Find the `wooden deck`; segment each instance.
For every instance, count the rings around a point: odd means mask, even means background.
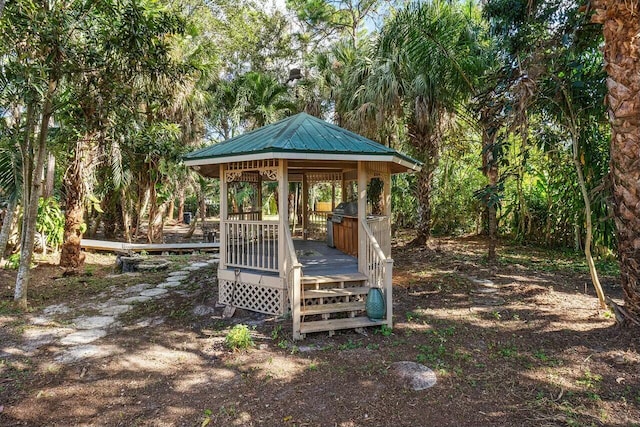
[[[208,251],[218,251],[220,246],[220,242],[210,243],[191,242],[189,243],[172,243],[152,244],[130,243],[124,242],[108,241],[88,239],[81,239],[81,248],[86,249],[103,251],[120,252],[173,252]]]
[[[329,247],[324,241],[302,240],[294,240],[294,245],[298,259],[302,266],[303,276],[343,275],[354,274],[358,273],[358,263],[356,257],[346,254],[337,249]]]
[[[323,241],[293,239],[297,257],[302,266],[303,277],[312,276],[333,276],[358,274],[358,267],[357,258],[330,247]],[[243,268],[240,270],[265,276],[278,276],[280,272],[267,271],[248,268]],[[251,246],[247,248],[247,257],[251,259],[252,255]],[[277,254],[274,254],[276,264],[277,266]],[[234,269],[230,265],[227,269]]]

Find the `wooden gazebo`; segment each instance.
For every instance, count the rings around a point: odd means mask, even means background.
[[[392,325],[392,262],[390,250],[391,174],[420,170],[420,163],[410,157],[349,131],[304,113],[301,113],[259,129],[188,154],[184,162],[206,177],[220,178],[220,258],[218,277],[220,302],[242,308],[270,314],[283,314],[291,310],[294,339],[303,338],[306,333],[380,325]],[[318,181],[332,184],[331,206],[336,218],[329,212],[315,212],[308,200],[309,187]],[[289,186],[294,181],[302,191],[302,220],[300,238],[293,239],[290,224]],[[364,313],[366,298],[370,287],[382,288],[386,303],[386,316],[380,321],[369,320]],[[320,216],[331,244],[331,236],[356,242],[349,251],[339,242],[333,242],[337,248],[328,247],[327,239],[315,240],[308,239],[310,227]],[[234,206],[235,210],[229,206],[229,189],[240,184],[253,189],[251,206]],[[276,182],[277,215],[268,218],[263,212],[263,195],[267,188],[275,189]],[[376,203],[367,203],[367,188],[372,179],[378,180],[382,195]],[[350,199],[355,212],[335,212],[336,203]]]

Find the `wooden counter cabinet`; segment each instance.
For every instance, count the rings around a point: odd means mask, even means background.
[[[356,257],[358,253],[358,217],[354,216],[343,216],[342,222],[332,222],[333,230],[333,241],[336,248],[345,253]],[[331,219],[332,215],[328,217]]]

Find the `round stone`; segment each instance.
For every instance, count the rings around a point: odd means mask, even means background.
[[[410,361],[402,361],[391,364],[391,371],[398,377],[405,387],[417,391],[424,390],[433,387],[437,381],[435,372],[426,366]]]

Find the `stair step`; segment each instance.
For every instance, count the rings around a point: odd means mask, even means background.
[[[357,301],[355,302],[336,303],[326,304],[321,304],[301,307],[301,315],[308,315],[323,314],[344,312],[357,311],[365,310],[365,302],[361,301]]]
[[[371,321],[368,317],[355,317],[353,318],[335,319],[307,322],[302,322],[300,326],[300,332],[302,334],[315,332],[332,331],[342,329],[349,329],[387,324],[386,320]]]
[[[303,293],[304,299],[317,298],[337,297],[342,296],[346,296],[367,295],[369,291],[369,287],[364,286],[362,287],[339,288],[317,289],[305,290]]]
[[[367,276],[359,273],[353,273],[355,274],[335,275],[309,276],[302,275],[301,281],[303,285],[315,284],[332,283],[363,281],[367,281]]]

